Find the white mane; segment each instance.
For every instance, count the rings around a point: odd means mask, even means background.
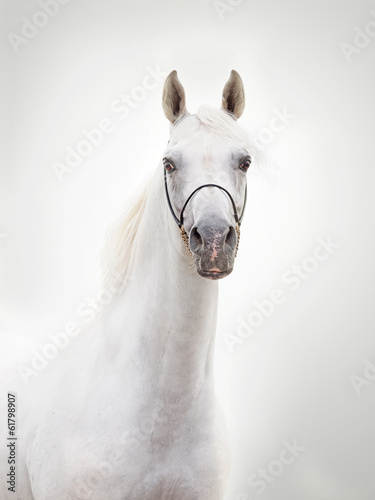
[[[127,282],[127,277],[134,253],[134,244],[138,228],[145,209],[148,194],[154,173],[152,173],[149,178],[130,198],[127,202],[125,207],[109,226],[106,232],[105,243],[101,259],[104,273],[103,279],[104,283],[111,281],[115,277],[123,283]]]

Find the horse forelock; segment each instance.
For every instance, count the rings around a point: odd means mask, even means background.
[[[203,105],[198,108],[196,115],[199,121],[207,127],[209,131],[219,136],[219,137],[237,144],[249,151],[250,154],[255,154],[256,150],[255,146],[249,134],[242,128],[234,117],[229,113],[223,110],[207,105]]]

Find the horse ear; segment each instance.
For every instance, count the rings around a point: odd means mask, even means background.
[[[162,101],[162,106],[166,117],[173,123],[184,114],[186,113],[186,109],[185,92],[183,87],[177,76],[177,71],[175,70],[170,73],[165,82],[163,90]]]
[[[245,97],[243,83],[241,78],[239,74],[234,70],[232,70],[229,79],[226,84],[223,91],[222,100],[222,109],[232,114],[235,118],[239,118],[242,114],[244,109],[245,103]]]

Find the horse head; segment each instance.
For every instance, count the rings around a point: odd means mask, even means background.
[[[163,111],[171,123],[169,142],[163,156],[163,165],[166,196],[172,215],[180,229],[182,237],[190,254],[193,258],[197,272],[203,277],[211,279],[220,279],[230,274],[233,269],[239,241],[240,227],[246,201],[246,174],[251,164],[250,148],[247,136],[237,122],[243,111],[245,102],[243,84],[238,72],[232,70],[230,77],[224,88],[221,109],[203,106],[194,114],[187,113],[184,89],[178,78],[176,71],[172,71],[165,81],[163,92]]]

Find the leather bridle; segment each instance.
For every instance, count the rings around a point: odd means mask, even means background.
[[[174,219],[180,230],[181,236],[190,254],[192,254],[189,244],[189,239],[183,225],[184,220],[183,218],[185,209],[189,202],[196,193],[203,188],[208,187],[214,187],[219,189],[228,195],[232,205],[233,211],[233,215],[235,220],[236,226],[237,241],[235,257],[237,255],[240,237],[240,228],[244,213],[246,205],[247,197],[247,185],[246,183],[245,192],[243,206],[242,211],[239,217],[234,200],[230,193],[223,187],[219,185],[211,183],[205,184],[198,187],[189,195],[184,204],[181,210],[179,218],[175,213],[172,206],[168,190],[166,170],[164,168],[164,181],[166,197],[169,208],[172,215]]]

